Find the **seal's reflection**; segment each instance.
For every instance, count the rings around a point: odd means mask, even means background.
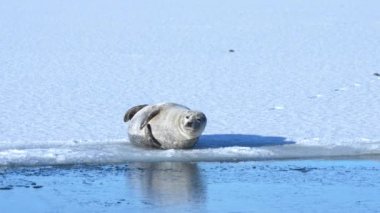
[[[202,180],[198,166],[194,163],[174,162],[166,162],[144,163],[138,162],[140,163],[130,163],[126,172],[126,177],[130,187],[143,199],[147,199],[145,202],[158,205],[174,205],[189,204],[203,202],[205,195],[205,186],[202,182]]]

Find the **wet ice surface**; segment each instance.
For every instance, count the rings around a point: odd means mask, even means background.
[[[73,212],[84,211],[99,212],[152,211],[165,212],[178,210],[190,212],[218,211],[231,212],[256,211],[261,212],[329,212],[377,212],[380,208],[378,197],[380,190],[380,161],[368,160],[308,160],[302,161],[221,162],[207,163],[176,162],[134,163],[106,166],[83,166],[8,168],[4,167],[0,169],[0,200],[2,211],[9,212],[21,211],[27,209],[33,212]]]

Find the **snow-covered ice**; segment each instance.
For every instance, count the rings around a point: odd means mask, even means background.
[[[293,0],[281,1],[215,1],[154,1],[150,0],[134,1],[73,1],[42,0],[26,1],[5,1],[0,6],[0,165],[33,165],[138,161],[199,161],[300,158],[374,154],[380,154],[380,82],[374,73],[380,73],[380,17],[378,1],[339,0],[333,1],[324,0],[311,2]],[[209,120],[204,136],[194,150],[144,150],[133,147],[128,142],[123,116],[128,108],[138,104],[164,102],[177,102],[205,112]]]

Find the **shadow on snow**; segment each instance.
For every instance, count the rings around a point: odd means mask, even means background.
[[[291,144],[295,144],[295,142],[287,140],[285,137],[275,136],[264,136],[256,135],[234,134],[213,134],[211,135],[202,135],[200,139],[194,148],[213,148],[230,147],[234,146],[249,147],[254,147],[271,146]]]

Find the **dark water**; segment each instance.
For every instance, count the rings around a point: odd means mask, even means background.
[[[187,163],[173,162],[139,163],[130,163],[123,165],[97,166],[79,166],[24,168],[0,168],[0,200],[1,212],[69,212],[128,212],[132,211],[179,212],[333,212],[380,212],[380,162],[373,160],[306,160],[304,161],[280,161]]]

